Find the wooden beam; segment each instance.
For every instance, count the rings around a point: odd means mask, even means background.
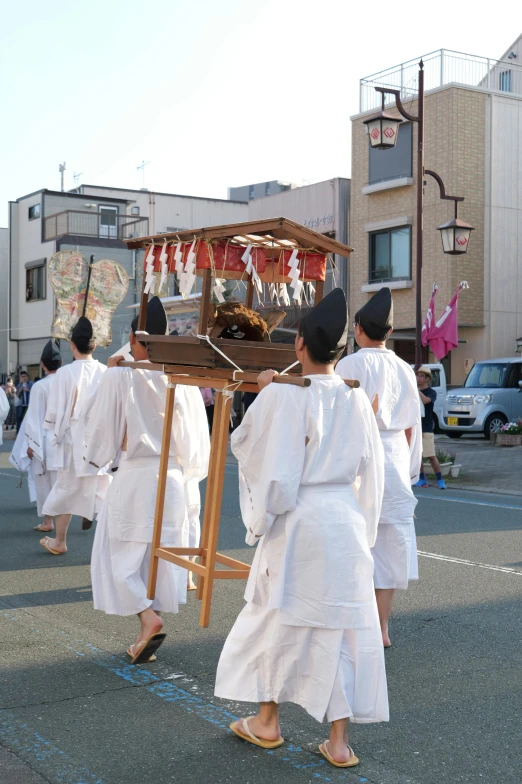
[[[312,248],[325,253],[334,253],[347,258],[353,249],[345,245],[286,218],[281,217],[248,222],[182,231],[123,240],[129,248],[144,247],[153,242],[159,244],[166,240],[170,242],[178,241],[191,242],[194,238],[206,240],[219,239],[230,239],[237,236],[255,235],[264,238],[271,235],[278,238],[293,240],[302,248]]]
[[[175,391],[174,387],[168,387],[166,395],[164,424],[162,438],[162,446],[160,459],[158,485],[154,520],[148,588],[148,599],[154,599],[156,588],[158,569],[158,557],[156,553],[160,547],[164,508],[166,484],[169,460],[170,446],[175,396]]]
[[[245,305],[247,308],[251,309],[253,308],[254,288],[254,283],[252,277],[253,276],[249,276],[246,292]]]
[[[204,271],[203,278],[203,285],[201,297],[199,328],[199,335],[207,335],[210,306],[212,280],[211,269],[209,268]]]
[[[249,572],[245,570],[218,570],[214,569],[213,574],[213,579],[241,579],[243,580],[247,578]]]
[[[324,293],[324,281],[316,281],[315,286],[315,290],[314,305],[316,305],[323,299]]]
[[[240,569],[250,571],[250,565],[236,559],[217,553],[215,558],[216,562],[222,565],[232,568]]]
[[[204,525],[206,538],[202,544],[207,551],[207,555],[201,559],[203,566],[207,567],[208,572],[202,581],[202,605],[200,619],[200,625],[206,629],[209,623],[217,548],[224,479],[232,397],[218,391],[216,398],[212,439],[212,447],[215,451],[215,458],[209,470],[205,503]]]

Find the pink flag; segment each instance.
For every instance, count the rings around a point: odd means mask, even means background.
[[[462,288],[469,288],[465,281],[460,284],[458,289],[441,317],[432,329],[428,337],[428,341],[432,352],[439,361],[447,355],[450,350],[458,346],[458,309],[457,304],[459,294]]]
[[[422,345],[424,346],[428,345],[432,329],[433,329],[435,320],[435,295],[438,289],[437,284],[434,284],[432,293],[426,317],[422,329]]]

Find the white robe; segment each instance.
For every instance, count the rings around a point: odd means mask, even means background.
[[[55,449],[51,444],[49,431],[44,428],[44,421],[50,393],[54,378],[54,374],[49,374],[32,386],[28,408],[15,442],[9,461],[20,471],[28,473],[30,500],[37,503],[37,516],[44,517],[43,508],[57,477],[54,461]],[[28,447],[33,450],[33,459],[29,458],[27,454]]]
[[[54,466],[57,471],[57,478],[42,511],[47,515],[73,514],[92,520],[100,508],[110,483],[110,478],[103,467],[96,477],[85,471],[83,456],[85,437],[85,418],[87,410],[93,405],[100,381],[107,368],[95,359],[88,360],[77,360],[61,368],[56,372],[46,411],[44,426],[50,433],[49,443],[54,449]]]
[[[383,453],[373,412],[363,391],[349,389],[338,376],[316,375],[310,388],[270,385],[259,394],[232,437],[232,449],[239,466],[241,508],[249,545],[259,542],[245,592],[246,605],[227,638],[218,666],[215,692],[220,698],[252,702],[269,701],[298,703],[320,722],[326,714],[329,721],[346,717],[362,723],[389,719],[383,648],[372,581],[373,565],[370,549],[375,540],[383,492]]]
[[[91,410],[86,435],[85,464],[91,472],[118,456],[126,434],[127,438],[126,450],[120,453],[118,468],[99,517],[94,541],[91,566],[94,607],[109,614],[128,615],[136,614],[151,606],[156,610],[177,613],[179,604],[186,601],[186,571],[160,560],[156,596],[153,602],[147,598],[147,586],[157,490],[167,384],[167,377],[157,371],[147,370],[145,361],[143,369],[113,368],[106,373],[100,385],[95,407]],[[198,388],[177,385],[176,390],[161,542],[165,546],[188,547],[190,542],[186,483],[197,483],[207,475],[209,448],[208,425],[204,405]]]
[[[367,348],[341,359],[335,370],[341,377],[357,379],[371,402],[378,394],[378,406],[376,417],[385,453],[385,484],[382,510],[376,542],[372,551],[375,565],[374,579],[376,588],[390,588],[407,589],[408,581],[418,579],[418,564],[414,520],[414,512],[417,502],[410,486],[418,479],[422,452],[421,415],[415,376],[411,367],[388,349]],[[412,427],[410,447],[407,442],[404,431]]]
[[[0,446],[3,442],[3,424],[8,416],[10,409],[9,402],[5,393],[3,389],[0,386]]]

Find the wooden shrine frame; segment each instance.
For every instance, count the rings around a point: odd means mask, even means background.
[[[163,372],[168,380],[149,575],[148,599],[155,597],[159,560],[165,560],[198,575],[196,598],[201,599],[200,626],[208,628],[214,581],[221,579],[247,579],[251,565],[217,552],[231,407],[234,391],[258,392],[257,377],[260,371],[270,367],[281,372],[296,361],[293,346],[260,342],[229,340],[213,337],[211,343],[199,338],[149,335],[145,332],[148,300],[144,274],[138,323],[139,338],[147,347],[151,363],[145,368]],[[200,546],[193,548],[161,546],[161,539],[176,384],[216,388],[216,394],[207,485]],[[322,253],[334,253],[348,258],[351,248],[284,218],[274,219],[124,240],[129,248],[138,248],[168,242],[207,240],[218,238],[239,240],[247,245],[255,235],[255,242],[269,244],[275,241],[278,249],[314,249]],[[203,288],[201,297],[199,335],[206,335],[210,309],[212,282],[212,270],[203,270]],[[273,382],[308,387],[311,381],[296,374],[278,375]],[[254,284],[251,275],[247,280],[246,307],[253,308]],[[316,281],[314,305],[323,298],[324,281]],[[122,366],[145,369],[142,363],[121,362]],[[215,351],[213,343],[228,356],[229,362]],[[188,559],[194,556],[200,557],[199,564]],[[238,372],[231,363],[246,369]],[[345,382],[352,386],[358,386],[358,382]]]

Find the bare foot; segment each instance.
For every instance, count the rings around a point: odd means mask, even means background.
[[[382,636],[383,644],[384,648],[387,648],[391,647],[391,641],[389,635],[388,630],[382,630]]]
[[[253,734],[258,738],[269,741],[276,741],[281,737],[281,733],[279,724],[277,720],[267,723],[262,722],[258,713],[255,717],[248,719],[248,726]],[[244,718],[241,721],[241,730],[246,734],[248,734],[244,725]]]
[[[58,543],[56,538],[44,537],[48,548],[55,551],[63,554],[63,553],[67,552],[67,548],[64,544]]]
[[[194,582],[193,577],[191,572],[189,572],[188,575],[187,586],[187,590],[191,591],[192,590],[196,590],[197,586]]]
[[[327,750],[331,758],[338,763],[344,763],[349,761],[351,757],[355,756],[350,748],[344,741],[338,740],[334,740],[330,737],[327,746]]]
[[[155,611],[150,608],[148,608],[139,614],[141,625],[141,629],[136,641],[136,645],[149,639],[153,635],[162,631],[164,624],[162,619]]]

